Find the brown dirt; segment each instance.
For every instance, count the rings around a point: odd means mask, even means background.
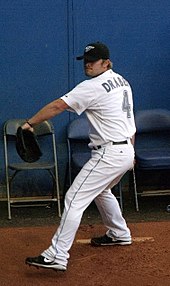
[[[88,239],[95,235],[100,235],[104,233],[105,229],[101,224],[85,225],[81,225],[72,248],[70,252],[71,256],[67,272],[56,272],[52,270],[41,269],[37,270],[36,268],[25,265],[24,261],[26,256],[35,256],[39,255],[41,251],[48,247],[52,236],[57,226],[28,227],[0,228],[0,247],[1,251],[0,276],[0,286],[23,286],[32,285],[37,286],[41,285],[45,286],[49,285],[66,286],[108,286],[112,285],[117,286],[170,286],[170,255],[169,251],[170,247],[170,221],[163,222],[150,222],[128,223],[134,237],[152,237],[154,241],[134,242],[131,246],[93,247],[88,244],[81,244],[77,243],[77,239]]]

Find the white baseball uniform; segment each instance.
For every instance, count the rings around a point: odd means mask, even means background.
[[[75,235],[80,223],[84,211],[94,199],[104,223],[108,230],[107,235],[116,239],[127,240],[131,240],[131,233],[122,215],[117,199],[111,192],[111,188],[118,183],[121,178],[127,171],[133,167],[134,155],[134,149],[131,143],[130,138],[134,135],[136,130],[134,121],[132,93],[129,83],[120,75],[114,72],[111,69],[98,76],[84,81],[75,87],[73,90],[61,97],[68,105],[71,111],[75,112],[79,115],[85,112],[90,124],[90,128],[89,132],[90,142],[89,147],[92,148],[91,157],[82,169],[67,192],[65,199],[65,206],[59,227],[52,239],[52,243],[50,247],[42,253],[43,256],[65,266],[67,265],[69,256],[69,251],[72,245]],[[121,142],[127,140],[127,144],[121,144],[113,145],[113,142]]]

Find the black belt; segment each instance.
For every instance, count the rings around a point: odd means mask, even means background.
[[[126,139],[125,141],[113,142],[115,141],[109,142],[113,145],[119,145],[124,144],[128,144],[128,142]],[[100,149],[102,146],[103,145],[97,145],[99,146],[94,146],[93,149],[96,150]],[[107,145],[107,144],[106,143],[106,145]]]

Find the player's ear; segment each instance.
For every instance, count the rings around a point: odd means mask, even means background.
[[[103,67],[107,67],[108,69],[112,68],[112,62],[108,59],[104,60],[103,61]]]

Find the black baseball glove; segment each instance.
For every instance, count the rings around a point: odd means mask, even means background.
[[[32,132],[28,130],[24,129],[23,130],[20,126],[17,130],[16,137],[16,149],[18,153],[18,154],[21,158],[23,160],[26,162],[31,163],[36,162],[42,155],[42,153],[40,149],[36,135]]]

